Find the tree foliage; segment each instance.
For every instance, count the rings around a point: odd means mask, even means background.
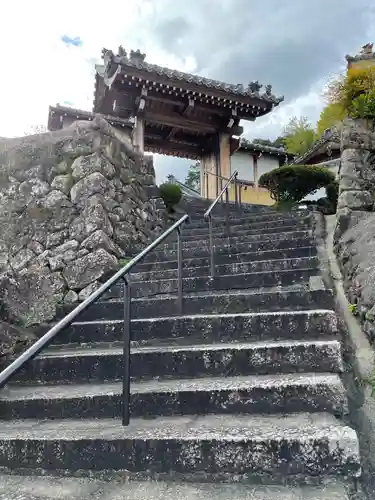
[[[200,162],[198,161],[194,164],[190,165],[185,181],[185,185],[197,191],[200,191]]]
[[[317,137],[314,129],[306,117],[293,117],[285,128],[284,131],[284,140],[285,148],[288,153],[300,156],[307,152],[315,142]]]
[[[340,103],[329,103],[322,111],[319,119],[317,123],[317,133],[320,138],[324,131],[334,126],[340,126],[342,122],[346,116],[345,110]]]
[[[280,137],[282,136],[278,137],[273,141],[266,139],[257,138],[252,140],[252,141],[254,144],[258,144],[268,146],[280,148],[280,147],[284,147],[284,137]]]
[[[366,68],[351,68],[347,71],[346,75],[342,75],[338,78],[330,82],[325,95],[328,102],[334,104],[341,106],[347,115],[353,118],[364,118],[371,119],[375,118],[375,67],[371,66]]]
[[[328,168],[308,165],[295,165],[293,166],[283,166],[266,173],[261,176],[259,180],[259,185],[269,190],[271,196],[276,202],[293,203],[301,201],[304,197],[317,191],[319,188],[327,186],[335,181],[335,176]]]

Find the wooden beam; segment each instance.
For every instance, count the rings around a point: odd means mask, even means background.
[[[137,97],[136,102],[136,116],[144,116],[146,105],[147,93],[148,93],[146,88],[142,88],[141,91],[141,95]]]
[[[200,141],[193,142],[189,140],[177,139],[172,138],[168,141],[163,137],[154,134],[150,134],[146,133],[145,135],[146,141],[148,140],[149,141],[161,143],[165,143],[169,142],[174,144],[176,145],[189,146],[201,148],[202,145]]]
[[[175,97],[167,93],[157,92],[149,88],[148,92],[147,99],[156,102],[162,102],[169,105],[180,108],[185,108],[187,104],[186,98],[176,96]],[[231,113],[233,108],[220,106],[220,107],[213,105],[202,103],[198,101],[194,101],[194,106],[195,110],[209,114],[211,114],[228,117],[228,120],[232,115]],[[131,87],[126,83],[118,87],[118,91],[134,96],[134,100],[139,95],[139,87]],[[240,116],[249,121],[253,121],[256,119],[252,114],[251,107],[246,111],[242,111]]]
[[[201,157],[202,153],[202,149],[198,146],[195,147],[191,145],[184,145],[170,141],[169,142],[163,141],[152,140],[146,136],[145,141],[145,151],[150,150],[159,150],[162,154],[166,154],[176,156],[180,156],[195,159]]]
[[[177,128],[172,128],[168,134],[166,138],[167,140],[171,140],[174,137],[178,130]]]
[[[183,117],[187,117],[190,116],[194,108],[195,102],[194,104],[194,100],[189,98],[189,101],[187,105],[181,114]]]
[[[159,124],[174,128],[189,130],[199,133],[214,133],[218,127],[213,124],[187,119],[179,114],[175,113],[171,113],[167,115],[159,114],[153,112],[147,109],[145,117],[147,122]]]

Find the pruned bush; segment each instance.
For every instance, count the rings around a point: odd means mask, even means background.
[[[166,183],[161,185],[159,189],[160,191],[160,195],[164,202],[168,211],[172,212],[175,206],[180,202],[182,195],[181,188],[177,184]]]
[[[269,190],[271,196],[278,204],[288,202],[293,203],[301,201],[304,197],[315,192],[320,188],[325,187],[335,181],[335,175],[328,169],[324,167],[314,166],[295,165],[293,166],[283,166],[266,173],[261,176],[259,180],[259,185]]]
[[[331,202],[335,209],[336,209],[339,193],[339,184],[336,180],[326,186],[326,193],[327,199]]]

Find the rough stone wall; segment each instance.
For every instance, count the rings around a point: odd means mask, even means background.
[[[337,208],[337,223],[335,233],[335,243],[351,227],[355,225],[365,212],[373,211],[374,202],[375,180],[375,134],[373,125],[366,121],[360,120],[346,119],[343,125],[341,136],[341,162],[339,172],[339,196]]]
[[[152,160],[133,151],[129,138],[120,134],[103,119],[97,116],[93,121],[76,122],[66,129],[50,133],[11,140],[0,140],[0,303],[3,309],[1,316],[27,326],[49,321],[55,316],[57,306],[62,303],[73,303],[86,298],[107,277],[119,268],[119,260],[133,255],[158,235],[162,228],[162,216],[156,196],[157,191]]]
[[[335,249],[343,274],[345,287],[348,299],[352,305],[354,314],[358,316],[362,323],[364,330],[373,342],[375,338],[375,219],[374,206],[375,184],[375,134],[373,124],[358,120],[347,119],[344,124],[342,131],[341,146],[341,164],[339,174],[339,195],[336,226],[334,236]]]

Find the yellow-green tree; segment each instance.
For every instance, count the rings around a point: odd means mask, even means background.
[[[350,68],[345,75],[341,75],[340,77],[330,82],[327,88],[325,97],[330,104],[338,104],[345,112],[345,114],[353,118],[375,119],[375,67],[370,66],[363,68]]]
[[[293,117],[285,128],[284,131],[284,144],[287,152],[295,155],[300,156],[307,152],[315,142],[317,137],[314,129],[306,117]]]
[[[322,111],[319,119],[317,123],[317,135],[321,136],[325,130],[332,127],[332,126],[336,126],[340,125],[346,116],[346,113],[343,107],[340,103],[335,103],[335,102],[327,105]]]

